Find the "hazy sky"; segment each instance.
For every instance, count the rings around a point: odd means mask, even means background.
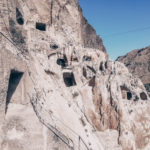
[[[109,55],[110,60],[111,59],[116,59],[118,56],[123,55],[130,51],[134,49],[141,48],[145,47],[150,45],[150,0],[79,0],[79,2],[83,10],[83,15],[87,18],[88,22],[92,25],[103,40],[105,46]]]

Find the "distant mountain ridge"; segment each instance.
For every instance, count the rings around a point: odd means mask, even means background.
[[[118,57],[117,60],[118,61],[119,61],[125,64],[126,66],[132,74],[141,79],[144,84],[146,88],[150,95],[150,46],[140,49],[137,49],[130,52],[123,56]]]

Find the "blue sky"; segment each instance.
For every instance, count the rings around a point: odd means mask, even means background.
[[[109,55],[109,58],[114,60],[119,56],[123,55],[130,51],[134,49],[141,48],[145,47],[150,45],[150,0],[79,0],[84,15],[88,21],[95,29],[97,33],[103,40],[103,42]]]

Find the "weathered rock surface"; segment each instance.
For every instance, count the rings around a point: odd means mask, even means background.
[[[122,63],[109,61],[103,45],[102,40],[98,38],[93,28],[88,24],[82,16],[82,12],[76,0],[31,0],[21,0],[1,1],[0,6],[1,10],[0,35],[0,131],[0,150],[65,150],[69,149],[80,150],[146,150],[150,149],[150,127],[149,114],[150,100],[141,81],[130,74],[128,70]]]
[[[124,56],[121,56],[116,60],[119,61],[125,64],[126,66],[133,75],[141,79],[147,90],[150,96],[150,47],[146,47],[146,48],[134,50],[130,52]]]

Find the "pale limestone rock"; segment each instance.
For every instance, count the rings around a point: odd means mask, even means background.
[[[5,22],[1,22],[0,49],[0,67],[1,71],[0,86],[0,116],[1,120],[0,129],[0,149],[6,150],[65,150],[70,149],[79,150],[127,150],[132,149],[149,150],[149,97],[147,95],[147,100],[141,100],[139,94],[146,91],[141,81],[130,74],[125,66],[118,62],[109,61],[101,40],[97,36],[93,29],[86,24],[83,28],[82,14],[76,0],[59,0],[55,1],[51,0],[43,1],[45,0],[26,0],[22,1],[18,0],[14,0],[6,2],[1,0],[2,5],[1,10]],[[8,8],[11,10],[8,16],[3,14]],[[16,19],[16,8],[18,8],[20,13]],[[89,27],[90,33],[86,33]],[[91,37],[92,41],[88,42]],[[96,43],[97,39],[100,42]]]

